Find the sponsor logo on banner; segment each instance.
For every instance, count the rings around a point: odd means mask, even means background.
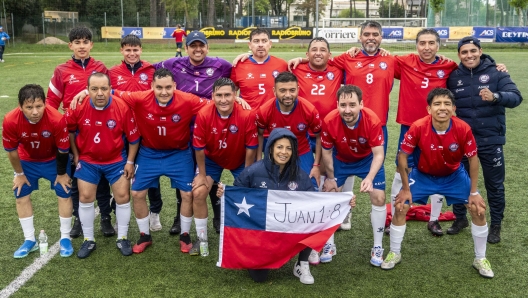
[[[320,28],[318,32],[316,33],[314,29],[314,36],[317,34],[317,37],[323,37],[330,43],[353,43],[358,42],[358,28]]]
[[[312,31],[308,29],[302,29],[301,27],[297,26],[293,26],[283,30],[271,30],[272,37],[273,36],[278,36],[279,40],[284,40],[296,38],[310,38],[312,35]]]
[[[129,35],[135,35],[139,38],[143,38],[143,28],[139,27],[123,27],[122,30],[122,37]]]
[[[393,27],[391,28],[383,28],[382,31],[382,35],[383,39],[402,39],[404,35],[403,28],[404,27]]]
[[[498,27],[497,29],[496,40],[498,42],[524,42],[524,43],[528,42],[528,27]]]
[[[437,27],[439,28],[435,28],[436,32],[438,33],[440,38],[445,39],[449,38],[449,28],[447,27]]]
[[[229,30],[228,32],[228,36],[234,36],[236,40],[237,39],[249,39],[249,36],[252,30],[257,28],[255,27],[248,27],[241,30]]]
[[[203,32],[207,39],[212,38],[222,37],[226,35],[226,34],[225,30],[219,29],[221,30],[218,30],[213,27],[205,27],[200,30],[200,32]]]

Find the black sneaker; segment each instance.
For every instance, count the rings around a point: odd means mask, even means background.
[[[74,221],[73,227],[72,228],[70,232],[70,237],[73,238],[78,238],[81,234],[82,236],[82,226],[79,217],[76,217]]]
[[[181,232],[181,228],[180,219],[177,215],[174,219],[174,222],[170,230],[169,231],[170,235],[179,235]]]
[[[500,235],[501,229],[501,225],[491,225],[489,235],[488,233],[487,241],[488,243],[493,244],[499,243],[501,240]]]
[[[427,225],[429,231],[431,231],[432,235],[435,236],[443,236],[444,233],[443,232],[438,220],[434,221],[429,221]]]
[[[81,246],[77,254],[78,258],[82,259],[86,258],[96,249],[96,245],[95,241],[93,241],[85,240]]]
[[[221,233],[220,232],[220,219],[216,218],[213,218],[213,226],[217,234]]]
[[[450,228],[448,228],[447,233],[448,234],[453,235],[457,234],[463,229],[469,226],[468,220],[465,216],[464,218],[458,219],[455,220]]]
[[[100,221],[101,231],[105,237],[110,237],[115,235],[115,231],[111,223],[111,217],[107,216],[102,216]]]
[[[128,239],[122,238],[124,239],[118,239],[116,242],[116,246],[120,251],[123,256],[129,256],[133,253],[130,241]]]

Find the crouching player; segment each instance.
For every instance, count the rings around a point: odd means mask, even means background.
[[[206,199],[214,182],[219,182],[223,169],[230,170],[235,179],[242,171],[246,167],[254,162],[258,145],[258,135],[255,120],[255,114],[248,110],[244,110],[241,105],[235,105],[235,84],[228,78],[220,78],[213,84],[213,95],[214,105],[208,105],[199,112],[196,118],[193,141],[197,165],[197,172],[192,184],[193,190],[193,207],[196,225],[197,235],[207,239],[207,208]],[[192,255],[199,255],[199,238],[188,253]]]
[[[69,138],[65,123],[60,113],[45,104],[45,96],[42,86],[29,84],[21,88],[18,95],[19,107],[7,113],[4,117],[2,135],[4,148],[8,153],[9,160],[14,170],[13,188],[16,199],[16,208],[25,239],[24,243],[14,254],[14,258],[23,258],[39,248],[35,238],[35,230],[33,222],[33,211],[30,196],[33,190],[39,190],[38,179],[44,178],[50,181],[58,199],[61,238],[60,243],[60,255],[67,258],[73,254],[73,249],[69,235],[71,229],[72,213],[72,203],[70,194],[71,180],[69,174]]]
[[[75,176],[78,180],[79,194],[80,198],[79,215],[85,240],[77,254],[79,258],[87,258],[96,247],[94,236],[94,219],[95,215],[94,202],[98,183],[103,175],[107,178],[110,183],[116,204],[116,216],[118,224],[118,234],[116,246],[124,256],[132,255],[132,248],[127,236],[131,212],[129,192],[130,186],[130,180],[134,175],[134,161],[139,145],[139,134],[133,114],[129,107],[119,99],[110,96],[111,89],[109,76],[102,73],[94,73],[88,79],[88,94],[91,100],[74,111],[68,110],[64,116],[70,132],[70,142],[76,165]],[[124,137],[129,141],[129,154],[125,156]]]
[[[400,249],[406,228],[406,214],[412,202],[426,204],[429,196],[433,194],[439,194],[445,196],[448,205],[464,203],[470,211],[472,219],[472,233],[474,244],[475,258],[472,266],[484,277],[492,278],[494,274],[489,261],[485,258],[488,229],[485,216],[486,205],[477,189],[479,166],[476,143],[472,131],[468,124],[454,116],[454,96],[448,89],[438,88],[432,90],[428,95],[427,99],[429,115],[414,122],[404,137],[400,147],[401,151],[398,157],[398,167],[402,174],[407,168],[407,157],[412,154],[417,164],[408,175],[401,175],[403,186],[395,200],[395,212],[390,229],[390,251],[381,266],[382,269],[391,269],[401,261]],[[461,161],[464,156],[468,158],[469,164],[469,177]]]

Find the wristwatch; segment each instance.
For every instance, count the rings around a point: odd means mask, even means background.
[[[494,94],[493,92],[493,102],[497,101],[499,98],[499,94],[495,92]]]

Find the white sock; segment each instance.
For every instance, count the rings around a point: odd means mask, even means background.
[[[70,237],[70,233],[72,226],[71,228],[72,217],[66,218],[60,217],[59,215],[60,222],[60,226],[61,238],[59,239],[69,239]]]
[[[346,180],[343,186],[342,191],[343,192],[352,192],[353,190],[355,178],[355,176],[349,176]]]
[[[327,176],[321,175],[320,178],[320,183],[319,192],[322,192],[323,191],[323,187],[326,177]]]
[[[429,222],[430,221],[437,221],[440,215],[443,203],[443,198],[445,198],[441,195],[436,194],[430,196],[431,204],[431,213]]]
[[[131,209],[130,202],[123,204],[116,204],[116,219],[118,223],[118,234],[117,238],[120,239],[127,238],[128,229],[131,216]]]
[[[484,226],[478,226],[473,223],[472,223],[471,227],[471,231],[474,243],[474,246],[475,258],[480,259],[481,259],[485,258],[486,254],[486,245],[488,233],[488,227],[486,223]]]
[[[136,220],[140,233],[144,233],[145,235],[149,235],[150,232],[149,231],[150,218],[148,215],[147,217],[140,219],[136,218]]]
[[[90,241],[94,241],[94,227],[95,213],[94,202],[89,203],[85,203],[79,202],[79,208],[78,212],[79,214],[79,218],[81,222],[84,238]]]
[[[202,238],[205,242],[208,239],[207,234],[207,226],[208,218],[201,219],[194,217],[196,232],[197,232],[197,236]]]
[[[395,215],[395,210],[394,203],[396,195],[398,194],[402,187],[401,175],[397,172],[395,172],[395,173],[391,189],[391,214],[393,218]]]
[[[374,239],[374,247],[382,247],[382,243],[386,218],[387,213],[386,210],[386,205],[378,206],[372,205],[371,214],[371,222],[373,231]]]
[[[192,221],[192,217],[187,217],[180,214],[181,228],[181,234],[188,233],[189,233]]]
[[[19,218],[20,223],[22,228],[25,240],[36,242],[34,225],[33,220],[34,216],[30,216],[30,217],[23,218]]]
[[[335,245],[334,238],[334,234],[332,234],[329,239],[328,239],[326,243],[328,244]]]
[[[395,226],[391,223],[390,230],[390,250],[396,254],[400,254],[401,250],[401,244],[403,240],[406,229],[406,225],[400,226]]]

